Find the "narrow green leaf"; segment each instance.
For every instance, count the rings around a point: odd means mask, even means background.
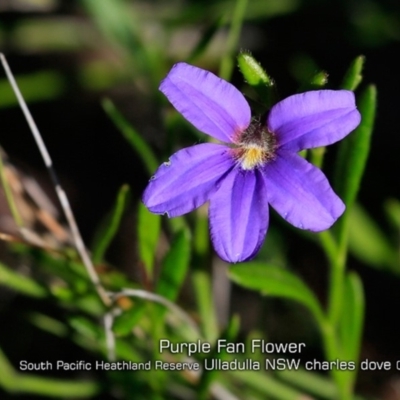
[[[356,58],[351,64],[345,75],[342,83],[340,88],[354,91],[362,81],[362,72],[365,61],[365,57],[361,55]]]
[[[105,111],[112,121],[135,151],[140,158],[144,164],[146,168],[149,175],[153,174],[157,168],[159,164],[152,150],[148,144],[143,140],[141,136],[126,120],[122,115],[116,108],[110,99],[105,98],[102,102],[102,105]]]
[[[101,389],[99,384],[93,381],[73,380],[64,380],[53,378],[48,378],[41,376],[28,373],[19,373],[15,371],[13,367],[0,348],[0,387],[10,393],[24,393],[32,396],[36,395],[41,397],[61,398],[65,398],[68,392],[68,398],[88,398],[94,396],[99,393]]]
[[[157,285],[156,292],[169,300],[174,301],[178,295],[187,273],[190,259],[190,233],[185,229],[180,231],[175,235],[170,248],[162,263],[161,274]]]
[[[4,285],[14,290],[27,296],[34,297],[38,298],[46,296],[46,290],[40,285],[30,278],[15,272],[4,265],[0,262],[0,285]]]
[[[15,77],[18,82],[20,89],[24,96],[25,101],[29,104],[39,101],[45,101],[52,100],[60,96],[64,91],[66,87],[65,78],[60,74],[54,71],[48,70],[29,74],[20,75]],[[18,104],[17,100],[12,90],[11,90],[9,82],[5,79],[0,79],[0,86],[0,108],[4,108],[16,105]]]
[[[398,257],[396,249],[392,247],[388,239],[377,224],[359,204],[355,203],[349,213],[349,249],[352,254],[368,265],[381,269],[389,269],[393,272],[400,273],[400,269],[398,263]]]
[[[364,295],[362,283],[358,275],[351,271],[345,278],[344,295],[344,303],[346,307],[343,311],[340,328],[341,328],[341,358],[345,361],[354,361],[357,365],[359,358],[359,354],[361,345],[363,328],[365,305]],[[347,370],[342,372],[341,379],[346,381],[346,387],[353,387],[356,379],[356,371]]]
[[[116,335],[120,336],[124,336],[128,335],[132,333],[132,329],[136,326],[145,313],[146,309],[145,305],[141,303],[135,303],[135,305],[130,309],[123,312],[122,314],[115,318],[113,326],[113,331]]]
[[[193,283],[199,314],[200,312],[201,325],[204,337],[208,342],[213,342],[217,339],[219,332],[216,314],[215,312],[210,279],[206,273],[201,271],[196,271],[193,275]]]
[[[264,104],[271,105],[272,97],[273,96],[274,82],[271,78],[262,67],[258,61],[248,52],[241,51],[237,58],[239,68],[245,79],[247,83],[255,89],[260,98]]]
[[[196,268],[201,268],[207,263],[210,252],[209,225],[207,208],[203,206],[196,210],[195,226],[193,232],[193,266]]]
[[[159,60],[163,53],[161,52],[160,45],[163,41],[146,40],[142,27],[142,19],[140,13],[128,2],[121,0],[103,0],[99,2],[98,0],[82,0],[81,2],[89,14],[100,29],[103,34],[118,50],[121,54],[129,57],[126,61],[131,61],[135,66],[134,71],[138,71],[142,80],[146,81],[155,89],[159,82],[159,69],[162,64]]]
[[[400,230],[400,203],[399,199],[391,198],[386,201],[384,205],[385,209],[385,211],[391,223],[396,229]]]
[[[276,375],[283,381],[290,385],[302,390],[319,398],[333,400],[338,399],[338,389],[334,382],[329,378],[318,373],[305,370],[301,368],[297,370],[292,370],[286,369],[282,371],[276,371]]]
[[[97,234],[98,239],[93,247],[93,260],[95,263],[99,263],[103,261],[104,255],[116,234],[120,225],[124,211],[125,211],[130,192],[129,185],[123,185],[119,191],[113,208],[109,216]]]
[[[219,73],[219,76],[223,79],[229,81],[231,77],[234,65],[233,61],[234,53],[238,50],[236,49],[239,39],[243,21],[248,3],[248,0],[235,0],[231,22],[225,46],[224,54],[222,56]]]
[[[222,17],[218,17],[206,30],[202,35],[200,40],[191,52],[187,59],[187,62],[192,64],[195,60],[197,58],[202,55],[205,50],[221,27],[222,23]]]
[[[347,207],[351,207],[355,200],[359,188],[369,152],[371,138],[375,117],[377,94],[375,85],[370,85],[363,92],[358,102],[358,107],[362,117],[361,122],[357,129],[341,142],[340,144],[335,173],[335,187],[338,194],[342,199]]]
[[[315,296],[310,290],[302,281],[302,280],[289,271],[282,268],[264,264],[257,262],[250,262],[243,264],[238,264],[230,267],[229,274],[230,278],[236,283],[249,289],[259,291],[265,295],[287,298],[299,302],[308,308],[312,312],[318,323],[323,323],[324,319],[322,311]]]
[[[273,376],[264,372],[245,370],[241,371],[229,371],[229,373],[237,382],[253,388],[263,394],[263,398],[285,400],[297,400],[306,399],[304,393],[290,387],[285,383],[281,382]]]
[[[341,328],[343,355],[347,360],[357,361],[358,359],[361,342],[361,338],[363,327],[365,303],[362,283],[358,275],[354,272],[349,272],[345,278],[344,297],[345,295],[344,303],[346,307],[343,311]]]
[[[66,337],[68,334],[68,327],[63,323],[59,321],[44,314],[38,313],[32,313],[29,317],[30,322],[37,327],[56,336],[62,337]]]
[[[220,375],[220,371],[216,370],[212,370],[208,369],[203,371],[198,387],[198,399],[200,400],[204,399],[205,400],[209,398],[209,389],[213,382],[217,380],[218,376]],[[218,340],[224,340],[228,343],[233,343],[237,340],[237,336],[239,332],[240,326],[240,322],[238,316],[233,316],[230,320],[226,328]],[[209,355],[208,353],[207,359],[216,359],[229,360],[229,356],[232,354],[227,353],[226,349],[218,351],[217,347],[215,345]]]
[[[159,238],[161,222],[161,216],[151,213],[140,201],[138,211],[138,238],[139,254],[140,258],[143,263],[149,277],[151,277],[153,273],[154,259]]]

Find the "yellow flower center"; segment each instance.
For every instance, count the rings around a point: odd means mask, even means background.
[[[261,147],[257,146],[250,146],[248,147],[242,146],[238,160],[240,162],[241,166],[244,170],[250,170],[256,168],[254,167],[261,166],[266,160],[266,154],[265,150]]]
[[[237,161],[243,170],[251,170],[257,167],[260,167],[269,161],[275,158],[275,152],[277,148],[277,143],[275,134],[269,131],[265,125],[256,120],[252,122],[248,128],[239,134],[235,141],[236,146],[233,150],[234,156]]]

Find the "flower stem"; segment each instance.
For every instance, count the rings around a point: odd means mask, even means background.
[[[326,325],[322,327],[322,332],[326,356],[328,360],[334,360],[338,359],[342,361],[345,355],[343,349],[346,343],[342,343],[343,338],[340,335],[340,324],[343,317],[343,310],[344,286],[346,271],[348,232],[348,212],[343,215],[340,226],[340,230],[337,243],[329,230],[320,234],[322,245],[329,260],[330,267],[329,294]],[[349,400],[353,399],[353,391],[354,375],[357,371],[343,371],[332,369],[331,374],[338,388],[341,400]]]
[[[234,63],[234,59],[233,55],[236,49],[238,43],[245,12],[247,7],[248,0],[237,0],[235,6],[233,13],[232,20],[227,40],[226,46],[226,50],[221,62],[219,73],[219,75],[221,78],[229,81],[231,77],[233,69]]]

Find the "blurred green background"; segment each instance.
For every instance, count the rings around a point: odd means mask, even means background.
[[[132,197],[119,231],[107,254],[108,263],[101,266],[105,271],[112,265],[134,282],[142,279],[137,246],[137,204],[149,178],[146,167],[104,110],[102,100],[107,97],[161,159],[179,148],[199,142],[200,137],[166,107],[167,102],[157,91],[158,84],[176,61],[187,61],[218,74],[221,59],[242,49],[250,50],[274,79],[281,98],[294,93],[317,72],[323,70],[329,74],[327,87],[337,88],[350,62],[358,55],[365,55],[364,83],[375,83],[378,89],[378,111],[371,152],[359,197],[360,207],[354,216],[349,267],[360,274],[365,285],[367,309],[362,358],[396,362],[400,357],[400,325],[396,323],[400,302],[400,269],[398,261],[400,231],[399,210],[400,135],[398,126],[400,81],[400,3],[396,0],[249,0],[237,45],[230,46],[229,27],[235,5],[232,0],[180,0],[162,1],[85,0],[75,1],[39,0],[0,0],[0,50],[5,54],[46,143],[70,200],[86,243],[96,242],[96,230],[113,205],[116,194],[124,183],[130,184]],[[0,345],[14,366],[23,358],[33,361],[46,359],[93,360],[97,357],[77,340],[65,340],[80,331],[57,334],[42,331],[39,315],[47,315],[56,321],[70,318],[68,306],[60,316],[60,308],[51,302],[25,296],[0,285]],[[271,341],[308,341],[306,360],[321,356],[321,350],[308,316],[301,307],[278,299],[261,300],[259,295],[234,286],[229,311],[241,315],[241,333],[243,337],[253,330],[265,331]],[[38,181],[53,202],[57,203],[39,155],[5,76],[0,74],[0,144],[14,164]],[[323,253],[295,233],[282,221],[275,217],[268,237],[270,254],[282,263],[288,261],[321,298],[325,299],[327,274]],[[358,384],[360,393],[390,400],[400,398],[399,380],[397,371],[367,371],[360,374]],[[36,263],[47,264],[43,254],[27,254],[25,250],[10,250],[8,243],[0,242],[0,260],[22,274],[31,275]],[[0,195],[0,232],[16,234],[4,198]],[[102,373],[53,373],[49,375],[60,378],[89,378],[104,384]],[[243,88],[243,80],[234,64],[228,65],[235,85]],[[194,301],[189,288],[181,292],[181,303],[185,309]],[[137,398],[105,389],[103,398]],[[326,167],[329,172],[335,156],[335,149],[328,148]],[[0,399],[12,397],[0,388]],[[52,330],[63,329],[55,324]]]

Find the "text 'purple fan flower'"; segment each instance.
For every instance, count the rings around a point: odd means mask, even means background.
[[[189,212],[209,201],[209,217],[211,238],[215,249],[221,258],[229,262],[240,262],[254,258],[265,238],[269,221],[268,203],[287,221],[298,228],[319,231],[328,229],[344,211],[345,205],[333,191],[325,176],[321,171],[297,154],[301,150],[328,145],[341,139],[358,126],[361,118],[355,104],[354,93],[344,90],[322,90],[293,95],[276,104],[270,111],[266,121],[252,120],[250,108],[244,97],[234,86],[211,73],[185,63],[177,63],[161,83],[160,89],[179,112],[198,129],[224,143],[204,143],[180,150],[158,169],[144,192],[143,201],[151,212],[175,217]]]

